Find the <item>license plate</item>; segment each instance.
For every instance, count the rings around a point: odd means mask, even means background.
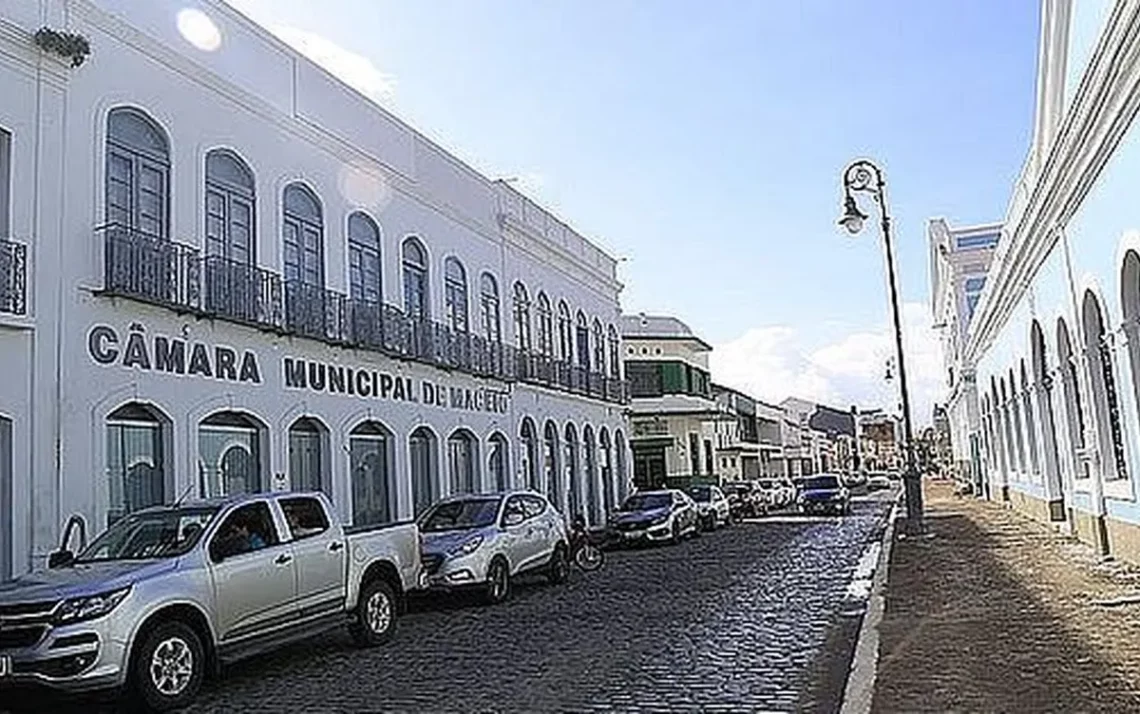
[[[0,655],[0,679],[10,675],[12,670],[12,664],[11,657],[7,655]]]

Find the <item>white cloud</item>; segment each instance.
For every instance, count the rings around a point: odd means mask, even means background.
[[[766,401],[777,403],[792,395],[842,408],[851,406],[895,408],[898,403],[897,367],[891,370],[896,378],[889,383],[884,379],[888,361],[895,354],[893,331],[885,324],[876,328],[851,333],[835,342],[814,348],[808,345],[804,334],[792,326],[754,327],[737,339],[715,347],[710,359],[713,376],[716,381],[742,390]],[[943,398],[943,366],[939,339],[931,324],[929,310],[922,303],[908,303],[903,306],[905,351],[913,415],[916,425],[930,422],[932,405]]]
[[[271,32],[305,56],[348,84],[375,101],[382,102],[390,100],[394,95],[396,84],[395,77],[380,70],[367,57],[344,48],[322,35],[290,26],[274,25],[269,27]]]

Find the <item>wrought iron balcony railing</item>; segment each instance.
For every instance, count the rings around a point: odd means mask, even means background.
[[[17,315],[25,315],[27,311],[26,298],[27,271],[26,248],[24,244],[0,238],[0,313],[7,313]]]
[[[104,292],[207,317],[222,319],[338,345],[344,345],[502,381],[520,381],[617,403],[628,403],[629,395],[624,381],[543,355],[523,350],[408,313],[392,305],[355,299],[317,285],[284,280],[275,272],[215,256],[203,256],[193,247],[117,226],[103,227],[105,258]],[[8,258],[9,244],[0,240],[0,276],[19,271],[19,278],[0,278],[0,311],[9,304],[23,310],[23,245]],[[8,298],[18,284],[20,300]]]

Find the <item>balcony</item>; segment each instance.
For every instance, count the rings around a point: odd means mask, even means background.
[[[26,246],[22,244],[0,238],[0,313],[6,313],[16,315],[25,315],[27,311],[26,300]]]
[[[116,226],[100,229],[104,239],[104,292],[212,319],[221,319],[281,334],[310,338],[330,344],[367,350],[398,358],[503,381],[518,381],[623,404],[629,400],[626,382],[542,355],[517,349],[447,325],[408,314],[393,305],[354,299],[321,286],[282,280],[280,275],[259,267],[214,256],[202,256],[197,248]],[[0,240],[0,275],[7,275],[6,243]],[[23,305],[23,249],[21,245],[19,281],[21,310]],[[0,312],[4,304],[6,282],[0,282]]]

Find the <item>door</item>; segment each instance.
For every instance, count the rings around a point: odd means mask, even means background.
[[[555,543],[554,532],[555,515],[552,510],[548,512],[547,503],[542,497],[526,495],[521,497],[527,520],[526,537],[531,544],[528,549],[531,554],[531,565],[546,563],[552,555]]]
[[[279,503],[290,533],[296,573],[297,607],[303,617],[338,612],[343,606],[345,595],[345,556],[348,546],[340,529],[332,527],[322,503],[318,499],[310,497],[282,498]]]
[[[534,525],[532,520],[528,519],[522,497],[517,495],[510,497],[507,501],[503,511],[502,522],[502,536],[504,543],[504,548],[513,573],[527,568],[533,560],[535,547],[534,542]]]
[[[12,462],[13,458],[12,437],[12,421],[0,416],[0,582],[10,579],[13,571],[12,560],[13,531],[12,518],[14,510],[12,496]]]
[[[282,542],[267,502],[260,501],[237,508],[228,515],[212,536],[209,547],[210,571],[213,588],[217,630],[222,644],[268,631],[291,620],[296,600],[295,565],[292,545]]]

